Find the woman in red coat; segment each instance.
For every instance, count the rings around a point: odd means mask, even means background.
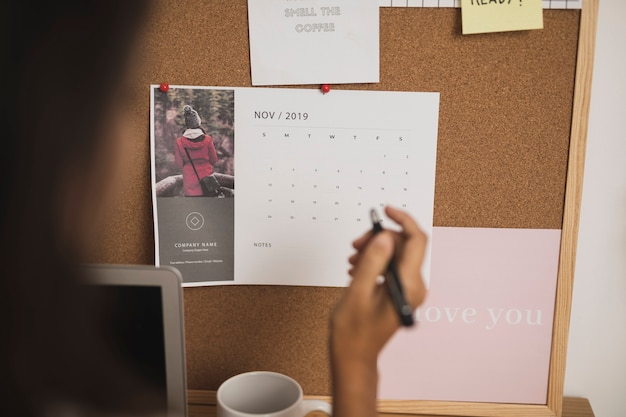
[[[190,105],[185,105],[183,109],[185,119],[186,129],[180,137],[176,139],[175,152],[175,161],[178,167],[182,169],[183,181],[183,185],[185,196],[200,196],[204,195],[199,179],[209,176],[213,174],[213,164],[217,162],[217,154],[211,137],[205,133],[201,126],[201,120],[197,112]]]

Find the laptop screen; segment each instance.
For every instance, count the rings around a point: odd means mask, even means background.
[[[92,288],[97,291],[104,304],[104,330],[110,337],[113,353],[150,388],[150,392],[157,392],[158,401],[150,404],[163,412],[158,415],[182,417],[186,415],[186,376],[183,313],[182,278],[177,269],[147,265],[109,265],[98,264],[86,266]]]
[[[137,375],[141,375],[150,388],[159,394],[156,398],[162,400],[161,404],[156,404],[160,410],[167,410],[167,387],[165,355],[165,341],[163,319],[162,290],[157,286],[103,285],[97,290],[102,292],[107,304],[106,309],[110,319],[105,322],[107,332],[111,334],[114,342],[114,347],[121,358]]]

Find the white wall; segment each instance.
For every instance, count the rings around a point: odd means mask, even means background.
[[[590,402],[596,417],[626,417],[626,0],[600,0],[587,148],[576,267],[565,380],[565,396],[585,396]]]

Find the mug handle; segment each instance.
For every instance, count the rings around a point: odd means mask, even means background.
[[[332,416],[332,409],[331,405],[327,402],[322,400],[310,399],[304,399],[302,403],[303,417],[309,413],[313,411],[319,411],[324,413],[328,415],[328,416]]]

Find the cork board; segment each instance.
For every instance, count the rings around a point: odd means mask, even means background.
[[[563,246],[566,257],[561,263],[559,282],[549,401],[548,408],[522,408],[531,415],[548,415],[546,410],[559,413],[572,281],[584,150],[590,70],[586,70],[581,82],[581,45],[587,45],[587,62],[592,58],[597,1],[587,0],[583,10],[544,10],[544,30],[462,36],[460,8],[380,8],[380,83],[337,85],[332,88],[399,91],[432,91],[441,93],[435,197],[434,226],[563,229]],[[94,262],[154,264],[154,250],[150,174],[149,107],[148,85],[163,82],[180,85],[251,87],[246,0],[215,1],[181,0],[175,2],[158,0],[151,11],[142,41],[143,62],[138,68],[133,134],[136,139],[129,147],[132,167]],[[267,369],[287,373],[300,382],[306,394],[330,395],[327,349],[327,324],[329,313],[342,290],[336,288],[236,286],[232,287],[196,287],[184,289],[188,384],[190,390],[216,390],[220,383],[233,374],[254,369]],[[421,404],[422,410],[449,415],[461,412],[448,404]],[[469,404],[470,415],[506,415],[507,409],[500,405],[498,411]],[[415,412],[414,403],[398,411]],[[584,38],[579,38],[582,26],[589,27]],[[577,135],[576,149],[570,141]],[[315,88],[319,86],[293,86],[300,88]]]

